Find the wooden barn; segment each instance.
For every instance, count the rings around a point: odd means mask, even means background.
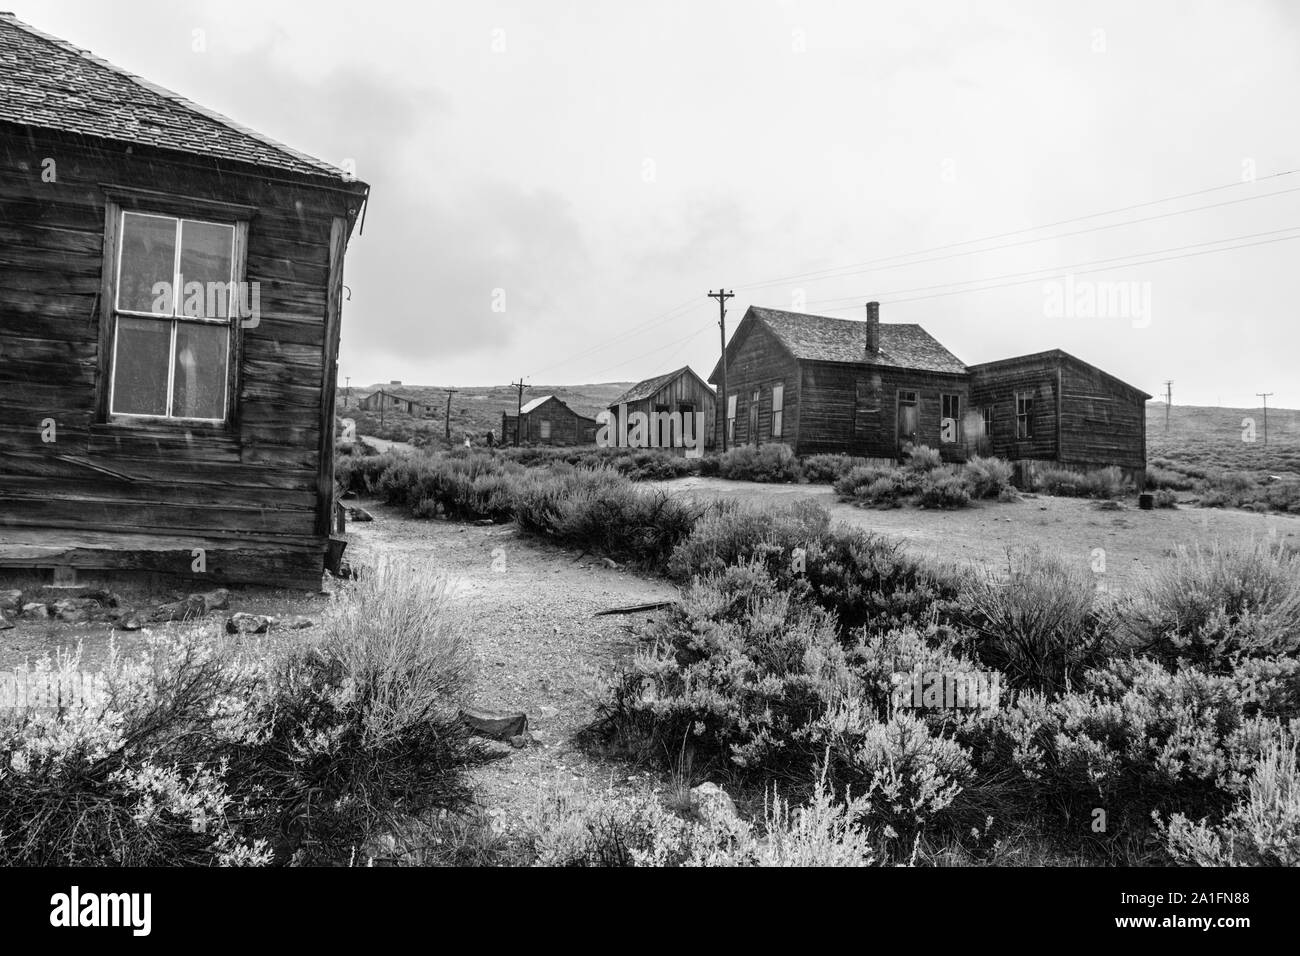
[[[1060,350],[968,367],[917,324],[880,323],[878,303],[867,303],[866,322],[754,307],[748,308],[727,346],[727,395],[717,403],[716,428],[725,429],[730,445],[782,441],[801,455],[834,452],[895,461],[910,444],[939,448],[945,460],[960,461],[979,451],[1025,462],[1053,462],[1067,467],[1088,468],[1116,465],[1137,480],[1145,467],[1145,403],[1151,396]],[[720,362],[708,381],[720,382]]]
[[[608,412],[614,421],[625,420],[628,416],[639,413],[645,415],[647,421],[654,423],[649,437],[655,447],[673,448],[684,454],[683,433],[674,432],[674,428],[691,429],[690,436],[694,442],[695,413],[703,413],[705,425],[703,448],[712,448],[716,406],[714,389],[689,367],[685,366],[674,371],[638,382],[609,405]],[[676,420],[663,416],[679,416]]]
[[[251,582],[318,589],[328,552],[334,509],[334,407],[345,251],[369,189],[334,167],[289,148],[0,13],[0,506],[0,568],[143,571],[182,576],[204,582]]]
[[[595,419],[580,415],[554,395],[545,395],[532,400],[522,406],[518,417],[502,412],[501,441],[502,445],[544,445],[567,446],[594,444],[598,425]],[[516,424],[520,419],[523,423],[517,440]]]

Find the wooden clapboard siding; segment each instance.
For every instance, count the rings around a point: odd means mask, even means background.
[[[716,399],[713,389],[687,367],[661,385],[652,393],[643,398],[628,402],[615,403],[609,407],[610,416],[621,415],[629,416],[638,413],[650,416],[662,409],[672,413],[680,412],[683,405],[690,405],[695,412],[704,414],[703,447],[710,448],[714,446],[716,410]],[[690,428],[694,440],[694,420],[688,427],[683,420],[683,428]],[[679,451],[684,454],[684,447]]]
[[[0,123],[0,515],[9,535],[46,529],[157,537],[180,533],[228,538],[256,540],[265,555],[268,540],[282,540],[295,555],[299,583],[303,553],[319,566],[333,506],[333,398],[340,316],[343,252],[366,187],[182,154]],[[169,212],[168,199],[248,208],[243,278],[260,286],[260,322],[237,332],[230,422],[216,426],[136,420],[105,421],[101,409],[109,335],[105,298],[113,283],[104,263],[114,226],[105,227],[109,196],[125,207]],[[42,162],[54,158],[57,180],[42,182]],[[43,441],[43,421],[55,422],[56,441]]]
[[[549,400],[522,415],[523,422],[520,440],[522,444],[567,446],[594,444],[597,425],[595,420],[578,414],[560,399],[553,396]],[[502,444],[515,444],[516,416],[503,413],[502,420]],[[550,437],[545,439],[541,435],[542,421],[550,421]]]
[[[771,388],[779,384],[784,386],[783,436],[779,440],[797,449],[800,440],[802,397],[798,364],[772,333],[759,323],[750,323],[735,354],[728,348],[727,381],[727,394],[716,395],[715,435],[717,447],[721,447],[726,421],[728,397],[734,394],[737,398],[734,434],[728,445],[754,444],[771,440]],[[756,388],[760,392],[757,434],[751,434],[749,411]]]
[[[957,394],[963,409],[968,401],[969,388],[964,376],[876,365],[818,362],[804,362],[801,392],[803,400],[798,449],[800,454],[842,453],[865,457],[896,459],[901,449],[897,426],[897,413],[900,391],[916,392],[918,403],[917,442],[940,450],[946,460],[964,460],[966,449],[963,443],[942,443],[941,426],[942,394]]]
[[[1084,469],[1118,466],[1136,480],[1145,468],[1145,403],[1150,396],[1070,354],[1057,350],[972,367],[972,403],[978,407],[993,407],[992,453],[1006,458],[1056,462],[1066,466]],[[1035,396],[1035,434],[1032,441],[1015,440],[1015,394],[1030,391]]]
[[[1008,459],[1053,460],[1058,457],[1058,366],[1055,361],[1034,356],[971,367],[971,404],[975,409],[992,408],[992,433],[989,437],[991,454]],[[1033,396],[1033,436],[1029,439],[1018,439],[1016,421],[1016,397],[1019,393]]]
[[[1149,396],[1101,371],[1067,355],[1061,362],[1061,443],[1060,458],[1062,462],[1097,467],[1113,465],[1132,471],[1144,470],[1146,464],[1145,441],[1146,402]]]

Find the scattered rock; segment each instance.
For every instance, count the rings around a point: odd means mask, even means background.
[[[464,706],[461,710],[461,718],[473,733],[494,739],[513,741],[512,738],[526,734],[528,727],[528,716],[523,713],[500,713]]]
[[[510,737],[508,740],[509,745],[516,749],[524,749],[530,744],[530,737],[526,734],[519,734]]]
[[[720,786],[711,782],[706,782],[690,790],[690,799],[692,808],[703,817],[736,817],[736,808],[732,799]]]
[[[601,559],[604,566],[610,569],[617,570],[621,567],[619,563],[607,557]]]
[[[45,621],[53,617],[54,612],[50,606],[43,603],[30,603],[23,605],[20,617],[25,620],[38,621]]]
[[[281,619],[271,618],[271,626],[280,629],[303,629],[315,626],[316,622],[310,618],[300,615],[296,615],[292,617]]]
[[[130,612],[121,618],[117,623],[118,628],[125,631],[136,631],[142,629],[143,623],[139,616],[134,612]]]
[[[543,705],[538,708],[538,714],[541,718],[548,719],[552,719],[558,716],[559,712],[557,708],[551,706]]]
[[[266,633],[272,625],[273,618],[263,615],[256,615],[245,612],[236,612],[229,617],[226,622],[226,629],[228,633],[237,634],[255,634]]]
[[[183,621],[202,617],[211,611],[227,608],[228,604],[228,592],[225,588],[208,592],[191,594],[181,600],[160,605],[148,614],[148,619],[155,622],[174,621]]]
[[[13,629],[15,626],[6,615],[0,613],[0,630],[4,630]]]
[[[0,611],[8,611],[15,612],[19,611],[21,607],[22,591],[17,589],[12,590],[0,590]]]
[[[364,509],[358,506],[350,506],[346,508],[347,520],[354,522],[370,522],[374,520],[372,515]]]

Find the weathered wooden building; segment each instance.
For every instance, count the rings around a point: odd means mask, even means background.
[[[357,403],[359,408],[375,412],[384,411],[404,413],[414,417],[428,417],[432,412],[432,406],[421,397],[389,388],[376,390],[367,395]]]
[[[638,413],[646,416],[646,421],[653,423],[646,437],[654,447],[674,449],[684,454],[687,440],[692,444],[698,441],[695,430],[698,412],[704,415],[703,448],[712,448],[716,413],[716,398],[713,388],[688,366],[638,382],[609,405],[608,412],[612,420],[616,422]],[[619,431],[616,426],[612,430],[617,437]]]
[[[978,451],[1016,460],[1050,462],[1081,469],[1115,465],[1137,480],[1145,466],[1145,393],[1060,350],[967,367],[917,324],[880,323],[878,303],[868,303],[866,322],[754,307],[748,308],[727,346],[727,394],[717,402],[716,428],[726,430],[729,444],[783,441],[801,455],[833,451],[879,459],[897,459],[908,445],[927,445],[939,449],[947,461],[959,461]],[[720,382],[721,362],[708,381]]]
[[[334,167],[296,151],[0,13],[0,568],[137,569],[219,582],[253,582],[317,588],[329,545],[334,507],[334,406],[345,250],[369,189]]]
[[[555,395],[545,395],[532,400],[522,406],[517,416],[502,412],[501,443],[505,445],[515,445],[517,421],[523,421],[519,433],[519,443],[526,445],[543,445],[570,446],[596,443],[597,420],[579,414]]]

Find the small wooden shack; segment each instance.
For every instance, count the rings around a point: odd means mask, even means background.
[[[580,415],[555,395],[545,395],[532,400],[521,407],[518,417],[502,412],[501,442],[504,446],[516,444],[517,421],[522,421],[522,427],[518,433],[518,443],[525,445],[540,445],[571,446],[595,443],[598,424],[596,419]]]
[[[421,398],[410,393],[387,388],[371,392],[357,403],[359,408],[375,412],[384,411],[404,413],[413,417],[428,417],[431,413],[431,406]]]
[[[648,437],[652,446],[672,450],[678,454],[685,454],[685,438],[689,437],[692,443],[696,441],[695,425],[697,412],[704,415],[703,449],[712,448],[716,414],[714,389],[687,365],[673,371],[638,382],[609,405],[608,412],[612,422],[622,421],[635,414],[644,415],[650,424]],[[623,431],[615,426],[611,432],[616,437]]]
[[[880,323],[878,303],[867,303],[866,322],[753,307],[747,310],[727,346],[727,396],[719,398],[715,427],[726,430],[730,444],[784,441],[800,455],[836,452],[877,459],[897,459],[912,444],[939,449],[945,460],[958,462],[977,452],[1031,464],[1045,462],[1081,470],[1115,465],[1140,487],[1145,467],[1145,403],[1152,396],[1059,349],[968,367],[917,324]],[[720,362],[709,381],[721,381]]]
[[[0,16],[0,568],[126,570],[178,575],[204,582],[252,582],[318,589],[334,516],[334,407],[345,251],[369,190],[339,169],[293,150],[4,14]]]

